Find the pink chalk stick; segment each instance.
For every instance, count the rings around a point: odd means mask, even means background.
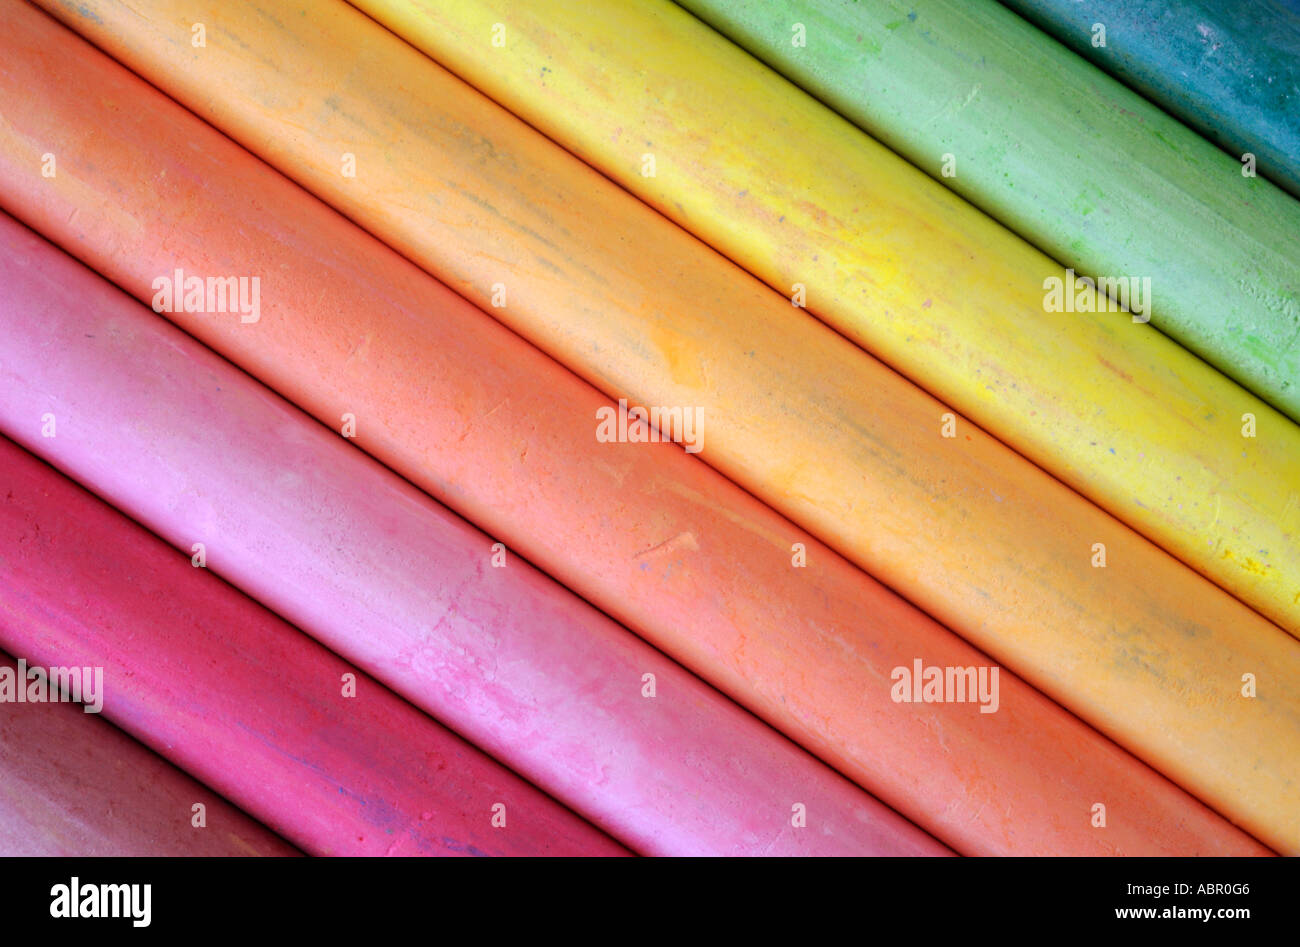
[[[313,855],[627,855],[620,845],[305,635],[290,626],[10,441],[0,437],[0,644],[35,665],[102,669],[102,715]],[[493,828],[494,805],[506,806],[506,826]],[[189,826],[189,802],[177,817]]]
[[[494,541],[14,221],[0,221],[0,282],[10,289],[0,304],[0,428],[187,553],[203,543],[206,565],[634,849],[645,854],[948,854],[947,849],[725,697],[515,556],[494,568]],[[42,434],[52,414],[57,436]]]

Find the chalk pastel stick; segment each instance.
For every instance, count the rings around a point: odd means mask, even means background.
[[[195,274],[261,273],[264,289],[258,323],[182,311],[163,314],[305,406],[332,427],[348,412],[357,420],[355,442],[613,614],[918,824],[961,851],[978,854],[1231,854],[1258,850],[1193,800],[1001,668],[998,711],[983,714],[971,703],[894,702],[893,675],[898,669],[989,666],[992,662],[682,450],[662,444],[600,443],[593,437],[597,411],[612,407],[606,398],[60,26],[28,10],[0,40],[11,69],[0,74],[42,83],[41,107],[11,118],[16,134],[0,147],[0,199],[145,302],[154,299],[153,279],[178,267]],[[67,187],[36,173],[45,149],[61,154]],[[1110,813],[1105,834],[1093,827],[1091,807],[1104,798]],[[131,216],[79,213],[86,206],[130,205]],[[86,135],[106,113],[114,115],[116,135]],[[260,209],[254,216],[230,212],[242,205]]]
[[[573,586],[926,829],[967,853],[1199,853],[1252,851],[1251,845],[1161,778],[1002,669],[997,713],[972,713],[971,705],[894,702],[892,673],[899,667],[979,667],[990,661],[704,465],[668,445],[603,445],[593,437],[595,414],[608,400],[167,99],[37,13],[10,28],[12,74],[47,78],[42,108],[22,116],[22,137],[0,152],[0,195],[80,256],[147,301],[153,298],[152,279],[179,266],[193,273],[261,272],[268,290],[279,272],[295,277],[265,294],[259,324],[174,311],[166,315],[333,424],[349,413],[357,418],[356,442]],[[76,188],[53,187],[33,172],[34,144],[60,152]],[[97,138],[91,153],[78,133],[104,113],[107,102],[122,134]],[[99,206],[115,201],[131,204],[131,221],[75,213],[81,201]],[[1105,837],[1090,823],[1094,797],[1113,800]],[[246,220],[228,211],[245,203],[262,210]],[[415,404],[401,392],[416,385],[430,396]]]
[[[546,577],[359,451],[8,217],[0,225],[4,284],[0,429],[375,677],[385,682],[548,793],[644,854],[944,854],[946,849],[838,774]],[[492,803],[485,831],[510,812]]]
[[[1138,276],[1114,285],[1113,293],[1150,288],[1143,300],[1152,324],[1294,419],[1300,418],[1300,204],[1264,178],[1243,176],[1239,149],[1230,157],[1161,109],[992,0],[922,0],[918,3],[790,0],[678,0],[688,10],[1064,265],[1092,277]],[[1208,6],[1171,0],[1093,5],[1086,10],[1074,2],[1024,0],[1019,6],[1073,10],[1075,46],[1088,47],[1093,21],[1108,21],[1108,48],[1099,57],[1123,56],[1120,47],[1152,50],[1167,43],[1205,45],[1194,24],[1210,22],[1188,9],[1158,17],[1153,8]],[[1278,99],[1272,115],[1290,125],[1300,155],[1300,107],[1285,118],[1284,100],[1295,97],[1300,64],[1282,65],[1276,56],[1271,68],[1247,66],[1232,84]],[[1141,8],[1152,15],[1145,25],[1109,18],[1104,8]],[[1261,166],[1278,167],[1272,156],[1259,155]],[[1184,74],[1203,76],[1193,63]]]
[[[1247,152],[1255,157],[1255,170],[1300,197],[1300,6],[1293,0],[1255,0],[1223,3],[1218,0],[1098,0],[1085,6],[1063,0],[1004,0],[1004,4],[1191,126],[1238,160]]]
[[[8,699],[0,705],[0,857],[218,857],[291,856],[299,854],[292,846],[206,787],[98,716],[85,713],[81,704],[58,702],[20,702]],[[40,668],[47,673],[49,666],[34,661],[22,666],[8,654],[0,656],[0,673],[16,681]],[[0,603],[0,617],[11,613],[8,598]],[[47,547],[50,540],[27,536],[30,543]],[[0,442],[6,463],[13,446]],[[4,546],[6,558],[14,547]],[[0,510],[7,516],[9,501]]]
[[[470,0],[365,0],[357,3],[430,55],[784,294],[787,319],[805,316],[797,303],[1268,617],[1300,633],[1300,556],[1296,553],[1300,498],[1300,428],[1162,334],[1127,313],[1094,313],[1094,291],[1074,284],[1060,266],[850,125],[668,0],[638,0],[599,9],[529,0],[510,4],[509,16]],[[1255,300],[1239,323],[1255,326],[1280,318],[1268,337],[1288,359],[1300,358],[1300,207],[1286,200],[1275,224],[1272,205],[1228,215],[1252,199],[1247,195],[1203,208],[1196,196],[1179,202],[1198,222],[1194,232],[1178,231],[1175,277],[1216,268],[1227,255],[1250,266],[1216,281],[1216,293],[1192,295],[1208,326],[1237,300]],[[614,221],[592,212],[580,245],[577,231],[567,254],[602,246],[610,270],[675,272],[676,260],[652,262],[647,231],[594,238]],[[486,304],[500,275],[497,255],[462,265],[463,277]],[[542,288],[513,275],[514,319],[556,281],[542,272]],[[481,184],[475,196],[500,211],[496,186],[528,194],[531,182]],[[562,341],[610,360],[608,343],[592,346],[577,332]],[[542,258],[559,249],[518,233],[519,246]],[[1156,209],[1124,207],[1112,214],[1136,213],[1147,227],[1160,228]],[[677,278],[678,294],[659,292],[700,306],[701,292]],[[1153,278],[1145,298],[1162,299],[1170,279]],[[1242,178],[1220,154],[1223,169],[1224,191]],[[332,138],[342,124],[328,113],[318,127]],[[1127,269],[1099,275],[1142,279],[1156,274]],[[493,45],[493,23],[506,30],[507,51]],[[218,64],[178,52],[204,72]],[[811,375],[824,367],[791,355]],[[173,0],[149,0],[150,9],[169,10]],[[572,195],[575,215],[593,200]],[[749,350],[739,336],[724,351]],[[844,503],[840,519],[863,507]],[[119,29],[145,31],[128,19]],[[390,66],[392,82],[408,79]],[[1300,384],[1293,371],[1277,377]]]
[[[6,439],[0,442],[0,610],[0,645],[41,665],[102,668],[102,715],[312,855],[394,855],[619,855],[627,851],[563,807],[316,643]],[[492,825],[498,804],[509,812],[505,827]],[[75,437],[76,419],[64,417],[73,425],[54,436]]]

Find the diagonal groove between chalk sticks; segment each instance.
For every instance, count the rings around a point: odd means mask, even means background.
[[[929,801],[945,833],[959,832],[973,851],[1027,845],[1017,823],[1001,824],[978,796],[929,794],[920,778],[926,768],[883,773],[871,764],[879,752],[889,761],[913,738],[917,758],[947,759],[944,753],[923,752],[938,745],[930,714],[907,716],[880,704],[880,690],[863,686],[864,679],[888,684],[889,663],[875,664],[869,657],[882,638],[907,654],[906,636],[895,634],[890,616],[903,614],[894,604],[889,611],[854,609],[861,586],[842,608],[823,603],[809,616],[790,603],[806,604],[853,586],[836,559],[815,543],[806,547],[822,584],[794,593],[808,579],[790,569],[790,544],[807,538],[737,493],[722,494],[700,465],[657,463],[673,477],[637,465],[645,455],[636,444],[604,454],[577,490],[568,480],[567,443],[535,440],[547,424],[577,431],[590,443],[593,411],[600,402],[585,394],[587,408],[579,413],[536,408],[536,391],[564,391],[568,376],[555,377],[550,386],[523,393],[512,381],[512,371],[490,367],[512,365],[522,356],[507,356],[501,335],[482,334],[495,358],[481,360],[469,374],[461,363],[465,343],[443,334],[411,300],[428,300],[426,312],[443,312],[445,305],[398,268],[383,280],[373,280],[374,257],[344,233],[332,231],[315,255],[324,263],[304,273],[291,266],[280,289],[266,299],[291,300],[280,319],[263,318],[254,336],[232,321],[175,313],[170,316],[233,357],[260,378],[274,378],[278,388],[331,424],[359,397],[366,396],[371,427],[362,442],[400,472],[501,536],[510,529],[525,555],[695,667],[711,662],[730,694],[742,690],[755,696],[769,719],[778,714],[803,743],[818,742],[824,756],[878,790],[883,779],[896,805],[921,813]],[[732,381],[745,391],[757,380],[766,391],[798,390],[781,373],[789,352],[810,344],[824,363],[844,370],[853,386],[834,385],[837,371],[823,372],[812,404],[841,402],[854,390],[858,398],[879,378],[870,402],[843,415],[851,429],[897,445],[888,456],[840,433],[837,416],[818,406],[800,418],[814,429],[789,428],[785,433],[817,476],[831,476],[835,469],[859,471],[862,478],[842,485],[869,518],[846,514],[822,518],[822,524],[859,527],[858,560],[874,562],[878,572],[1001,660],[1219,810],[1280,850],[1300,850],[1300,828],[1293,812],[1276,804],[1293,786],[1300,745],[1294,696],[1300,676],[1292,641],[1278,638],[1278,630],[1178,565],[1029,467],[1027,483],[1016,479],[1026,473],[973,428],[957,449],[933,457],[926,436],[943,407],[932,401],[910,402],[891,372],[861,380],[855,373],[871,365],[823,330],[790,335],[771,309],[769,292],[728,281],[712,293],[703,291],[685,310],[694,311],[720,293],[737,294],[760,321],[751,338],[766,356]],[[93,110],[59,106],[68,121],[47,126],[43,113],[22,115],[12,127],[31,129],[9,139],[0,155],[8,164],[3,178],[6,206],[19,206],[30,221],[83,255],[143,299],[152,299],[151,279],[176,264],[150,235],[155,232],[182,241],[190,228],[176,226],[175,219],[225,219],[221,208],[243,207],[246,193],[264,194],[237,148],[223,148],[218,138],[178,120],[177,111],[149,110],[148,134],[97,136],[93,163],[103,177],[96,206],[115,208],[122,193],[132,194],[133,218],[74,213],[96,173],[80,165],[71,184],[37,178],[31,152],[38,142],[58,137],[59,130],[93,122]],[[343,5],[313,6],[314,31],[341,38],[299,61],[285,60],[283,75],[310,72],[335,44],[412,75],[405,87],[415,89],[445,74]],[[216,233],[189,240],[185,258],[205,261],[201,269],[211,273],[262,272],[256,252],[242,244],[244,229],[298,247],[312,227],[286,229],[274,214],[240,220],[240,236],[219,259],[209,259],[206,247]],[[600,181],[552,151],[541,150],[531,160],[543,160],[552,185],[563,187],[558,205],[543,201],[549,214],[568,221],[566,190],[604,201],[601,211],[617,221],[645,208]],[[17,48],[0,63],[22,62],[23,74],[64,75],[67,61],[90,62],[83,54],[42,59],[41,49],[70,49],[41,17],[17,17],[9,34]],[[640,553],[684,532],[699,537],[704,549],[769,548],[767,559],[749,557],[723,569],[715,557],[682,555],[659,566],[648,583]],[[209,150],[216,155],[205,174],[187,173],[182,185],[158,172],[142,190],[137,179],[139,168],[169,167],[166,148],[144,160],[126,145],[150,146],[163,133],[196,163]],[[394,194],[407,194],[411,180],[461,180],[435,147],[428,149],[417,163],[369,167],[367,177],[381,173]],[[280,124],[284,118],[230,108],[221,114],[247,141],[260,141],[259,130],[296,128],[287,138],[272,133],[265,143],[279,147],[318,119]],[[371,88],[337,81],[331,88],[351,101],[345,112],[370,115],[374,123],[396,104],[380,93],[388,79]],[[111,73],[98,68],[89,88],[100,89],[119,122],[128,122],[143,107],[136,101],[122,108],[139,84],[132,78],[114,83]],[[495,151],[504,151],[518,126],[476,95],[454,127],[493,117],[489,137]],[[333,148],[321,159],[305,148],[281,164],[296,175],[319,164],[314,182],[338,199],[347,195],[324,174],[335,169]],[[813,680],[828,683],[850,713],[838,718],[818,703],[821,693],[792,685],[809,666],[822,672]],[[402,399],[429,390],[429,378],[454,377],[474,398],[461,392],[435,400],[417,413]],[[297,308],[317,298],[321,278],[334,269],[348,277],[333,284],[351,305],[323,309]],[[1238,700],[1240,666],[1279,684],[1264,701]],[[908,725],[907,734],[878,747],[861,723],[875,719]],[[624,519],[621,530],[608,530],[605,519],[633,506],[636,497],[659,516],[642,524]],[[336,312],[357,310],[392,327],[393,336],[365,331],[351,322],[338,326]],[[762,426],[749,445],[748,457],[763,471],[765,462],[782,459],[770,451],[770,426]],[[636,216],[633,231],[672,241],[681,234],[652,214]],[[1089,545],[1102,540],[1126,567],[1122,570],[1091,570]],[[263,38],[273,25],[261,24],[241,40],[268,62],[281,54]],[[803,654],[816,646],[807,663],[788,674],[773,675],[784,654]],[[185,74],[173,68],[189,54],[182,51],[154,76],[167,78],[175,94]],[[429,111],[459,103],[466,90],[454,80]],[[607,299],[600,323],[587,327],[595,338],[604,321],[620,315],[627,300]],[[341,203],[362,219],[390,206],[378,201]],[[329,360],[334,375],[328,377],[293,353],[296,349]],[[475,446],[510,461],[500,469],[476,464]],[[368,284],[369,293],[389,290],[380,306],[355,295],[355,286]],[[416,229],[423,233],[444,218],[428,206]],[[210,199],[217,210],[186,212],[189,200]],[[155,222],[142,230],[130,221],[151,207]],[[513,277],[531,275],[527,255],[514,260]],[[789,497],[765,491],[748,476],[749,486],[790,508]],[[224,30],[238,26],[229,16],[241,9],[229,4],[222,15]],[[237,88],[240,73],[220,72],[220,83]],[[449,201],[455,188],[431,184],[430,191]],[[1019,564],[1027,548],[1035,552],[1032,574]],[[506,154],[514,179],[528,166]],[[58,138],[76,156],[79,139],[74,135]],[[641,403],[698,404],[693,398],[642,401]],[[351,74],[353,84],[377,73],[362,68]],[[456,238],[473,247],[477,234],[457,231]],[[996,784],[985,781],[979,791],[998,799]],[[551,302],[561,314],[573,301],[566,296]],[[1054,827],[1046,838],[1081,838]],[[836,462],[822,469],[827,448],[821,442],[831,445]],[[1070,790],[1061,789],[1062,812],[1070,812]],[[912,618],[906,624],[909,635],[926,626]],[[1038,814],[1049,825],[1060,822],[1051,810]],[[613,549],[592,540],[601,535],[617,542]],[[119,145],[121,157],[109,162],[105,153]],[[481,148],[475,164],[481,174],[487,170]],[[389,147],[383,157],[398,160],[403,152]],[[944,778],[954,778],[962,768],[943,768]],[[420,246],[406,242],[405,250],[418,258]],[[1032,809],[1022,807],[1019,820],[1033,819]],[[325,218],[315,213],[312,224],[328,228]],[[9,82],[19,83],[19,73],[0,73]],[[771,595],[755,599],[755,590],[774,589]],[[861,495],[878,480],[879,494]],[[1098,667],[1117,669],[1113,675],[1097,675]],[[1130,714],[1135,696],[1144,713]],[[1134,653],[1132,641],[1144,641],[1142,653]],[[909,656],[927,655],[928,642]],[[727,406],[710,397],[709,410]],[[798,702],[792,709],[786,699],[787,689]],[[312,40],[294,33],[293,44]],[[362,133],[339,140],[365,141]],[[954,494],[951,483],[970,485]],[[424,415],[436,409],[437,425]],[[899,450],[907,477],[900,477]],[[688,237],[680,247],[697,247]],[[865,538],[870,555],[860,555]],[[546,313],[533,302],[533,314]]]
[[[1207,854],[1251,851],[1251,844],[1167,782],[1003,670],[999,712],[983,715],[970,705],[894,703],[891,674],[899,666],[981,667],[990,661],[700,462],[668,445],[598,444],[592,436],[596,410],[609,405],[597,392],[133,76],[39,14],[28,10],[5,35],[2,77],[38,78],[48,91],[38,111],[9,119],[22,134],[0,147],[0,200],[143,301],[153,299],[152,279],[179,266],[190,273],[262,275],[262,316],[255,325],[201,313],[169,312],[170,318],[332,426],[347,412],[357,417],[356,443],[529,558],[941,839],[975,854]],[[65,177],[43,180],[34,170],[45,147],[61,153]],[[115,135],[95,136],[90,151],[77,129],[93,128],[105,111],[115,115]],[[1091,825],[1090,808],[1103,799],[1112,815],[1104,834]],[[130,206],[130,218],[85,208]],[[803,547],[806,563],[793,568],[795,546]]]
[[[394,855],[619,855],[627,852],[602,833],[301,633],[7,440],[0,442],[0,645],[43,666],[102,667],[103,715],[312,855]],[[55,437],[75,438],[78,418],[65,414]],[[508,813],[504,830],[493,825],[495,805]]]
[[[0,855],[7,857],[281,857],[301,854],[290,845],[201,784],[102,719],[84,712],[80,705],[6,702],[0,721]],[[0,664],[10,676],[21,671],[14,657],[0,653]],[[203,828],[195,827],[195,806],[202,806]],[[0,455],[14,449],[0,443]]]
[[[613,836],[643,854],[942,855],[948,850],[840,775],[519,559],[494,569],[492,540],[121,292],[5,216],[0,271],[10,292],[0,304],[0,367],[9,381],[0,393],[2,430],[183,550],[203,542],[206,565]],[[45,411],[65,417],[56,437],[43,437],[37,424]],[[791,817],[795,804],[808,812],[806,827]]]

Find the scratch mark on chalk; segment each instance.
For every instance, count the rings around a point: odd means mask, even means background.
[[[653,547],[638,554],[632,561],[637,562],[661,557],[684,551],[696,551],[700,548],[693,532],[685,531]]]

